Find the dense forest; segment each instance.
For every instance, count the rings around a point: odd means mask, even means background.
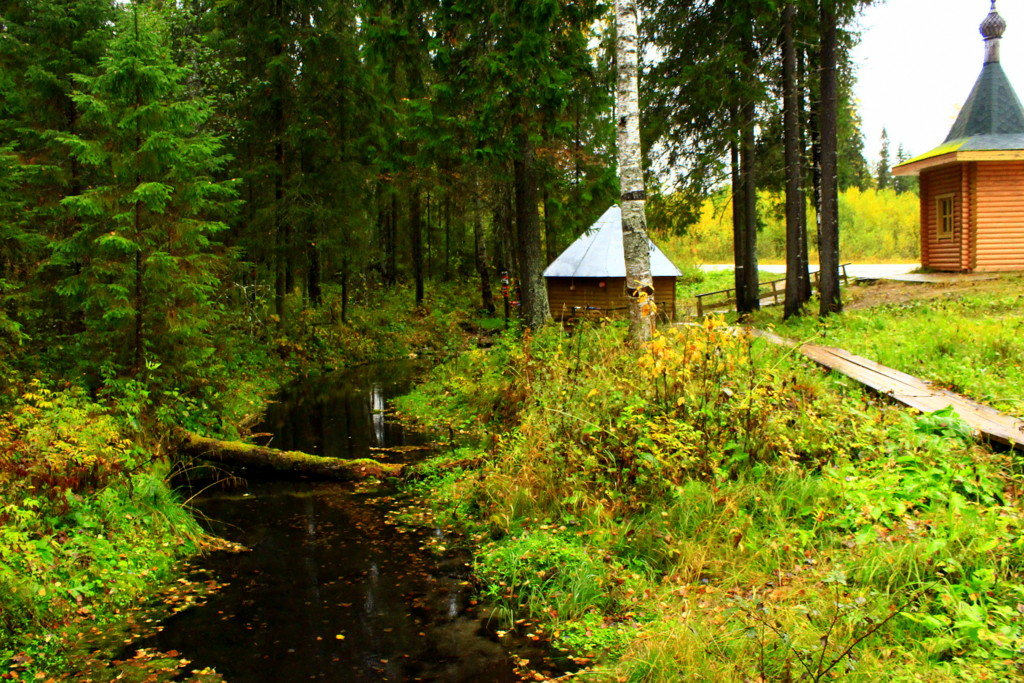
[[[10,678],[113,680],[129,659],[160,680],[185,680],[188,661],[150,641],[131,658],[119,650],[163,618],[133,612],[157,594],[175,613],[201,601],[206,581],[183,578],[182,562],[206,551],[246,551],[213,535],[193,507],[200,486],[239,486],[253,462],[320,478],[384,480],[417,502],[391,516],[429,529],[393,555],[419,568],[424,547],[444,557],[447,532],[462,535],[474,559],[474,576],[458,575],[453,593],[471,586],[504,627],[484,641],[551,642],[563,653],[557,667],[508,669],[527,679],[593,668],[597,680],[679,680],[680,672],[706,671],[711,680],[822,680],[862,665],[870,678],[898,665],[910,679],[1019,674],[1020,516],[1006,459],[981,448],[954,415],[911,417],[713,319],[653,332],[653,342],[629,345],[617,322],[567,329],[552,323],[542,270],[612,204],[622,204],[627,234],[643,223],[692,279],[701,261],[734,262],[735,307],[746,323],[871,342],[883,325],[841,317],[840,253],[916,259],[915,187],[888,167],[906,154],[883,136],[878,167],[868,166],[854,99],[854,17],[871,0],[348,0],[6,0],[0,4],[0,664]],[[292,380],[372,366],[359,419],[343,409],[348,437],[363,428],[364,449],[340,461],[253,445],[275,393]],[[945,364],[932,380],[987,400],[1017,385],[1020,365],[1006,364],[1006,383],[975,370],[1019,355],[1019,338],[987,330],[993,342],[973,349],[990,360]],[[417,464],[423,443],[391,443],[394,416],[385,393],[395,361],[418,361],[421,384],[398,402],[405,427],[414,422],[443,445]],[[949,304],[946,335],[915,339],[944,364],[979,310],[1003,314],[1013,296],[999,289],[993,301]],[[758,311],[758,257],[787,263],[785,308],[778,320]],[[313,506],[351,506],[351,490],[305,488],[289,528],[313,530]],[[364,505],[343,534],[378,540],[380,511]],[[342,648],[358,638],[339,629],[315,633],[316,648]],[[296,560],[317,597],[336,583]],[[406,655],[375,653],[377,675]],[[420,610],[410,621],[410,638],[426,637]],[[195,669],[187,680],[222,681],[217,672]],[[815,259],[821,268],[816,299],[808,273]]]
[[[413,283],[413,306],[422,302],[430,283],[479,276],[480,305],[488,307],[497,272],[509,271],[519,279],[527,320],[544,320],[538,271],[615,199],[612,27],[607,5],[599,2],[391,2],[323,4],[279,0],[259,3],[119,2],[10,2],[2,17],[2,238],[0,244],[5,373],[27,352],[57,374],[83,381],[93,391],[129,378],[195,395],[198,381],[216,362],[214,329],[245,311],[270,326],[331,300],[343,320],[353,298],[379,297],[401,282]],[[799,47],[795,71],[782,73],[781,22],[773,3],[653,3],[645,9],[644,52],[658,56],[643,76],[644,142],[656,164],[652,229],[684,232],[706,190],[730,184],[729,166],[746,189],[784,187],[782,90],[786,73],[794,79],[802,190],[820,194],[817,131],[820,16],[810,6],[788,16]],[[857,3],[837,7],[838,186],[872,185],[851,100],[850,34],[841,31]],[[757,232],[756,209],[744,223],[737,211],[739,235]]]

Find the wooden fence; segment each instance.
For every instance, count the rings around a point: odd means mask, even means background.
[[[735,288],[731,288],[696,295],[697,317],[703,317],[708,312],[735,308],[736,302]],[[760,283],[758,296],[762,306],[781,304],[785,293],[785,278]],[[848,264],[840,264],[840,280],[845,286],[849,281],[846,269]],[[818,288],[819,271],[814,271],[810,273],[812,288]]]

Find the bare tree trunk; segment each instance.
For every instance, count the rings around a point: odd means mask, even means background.
[[[444,236],[444,278],[446,282],[451,279],[451,236],[452,204],[450,196],[446,195],[443,204]]]
[[[821,0],[820,14],[821,34],[821,99],[819,117],[821,156],[821,190],[819,252],[820,272],[819,276],[820,316],[842,311],[839,277],[839,240],[838,217],[837,162],[837,112],[838,106],[837,83],[837,62],[838,28],[834,0]]]
[[[745,221],[744,217],[745,209],[744,190],[741,178],[739,143],[737,139],[739,135],[739,112],[737,108],[733,108],[730,113],[735,134],[730,144],[732,208],[733,248],[734,270],[734,288],[737,304],[746,299],[747,283],[743,254],[745,253]]]
[[[492,315],[495,311],[489,278],[490,277],[485,245],[482,236],[482,225],[479,217],[477,217],[474,223],[474,250],[476,267],[480,280],[480,288],[482,308]]]
[[[307,253],[308,263],[306,277],[308,297],[310,302],[313,307],[320,307],[322,300],[320,248],[315,233],[307,246]]]
[[[553,262],[558,256],[557,246],[558,242],[557,237],[557,229],[553,223],[552,218],[552,204],[549,190],[545,188],[543,194],[544,231],[545,251],[547,264]]]
[[[798,109],[800,117],[800,145],[802,164],[802,173],[806,174],[806,169],[814,169],[813,157],[808,154],[807,131],[811,126],[807,115],[807,105],[805,95],[807,91],[806,64],[804,48],[797,50],[798,66],[797,70],[798,88]],[[805,304],[811,299],[812,293],[809,270],[808,226],[806,194],[807,183],[804,181],[804,198],[800,213],[799,250],[800,265],[799,272],[799,289],[801,305]]]
[[[423,231],[420,194],[418,188],[411,188],[409,199],[409,224],[415,288],[415,305],[420,307],[424,298],[424,276]]]
[[[349,287],[350,268],[348,257],[342,259],[341,278],[341,321],[347,324],[348,320],[348,308],[350,296]]]
[[[538,209],[538,196],[534,163],[534,152],[525,120],[520,120],[519,151],[514,162],[516,216],[518,241],[519,271],[522,307],[524,323],[529,328],[538,329],[548,321],[550,314],[541,259],[541,239]]]
[[[803,306],[801,280],[801,275],[806,276],[806,272],[801,273],[801,241],[800,232],[802,227],[801,214],[804,210],[800,141],[800,128],[796,81],[796,53],[794,35],[795,6],[788,2],[783,9],[782,23],[784,140],[786,172],[786,284],[784,314],[785,318],[801,314]]]
[[[421,245],[425,241],[425,255],[421,257],[422,264],[421,269],[423,273],[423,278],[430,277],[431,273],[435,272],[433,268],[434,256],[432,238],[433,228],[436,218],[431,214],[432,204],[432,199],[431,194],[428,190],[425,197],[425,204],[421,214],[421,234],[425,236],[421,238]],[[423,216],[425,213],[425,221]]]
[[[395,284],[398,280],[398,243],[399,225],[398,218],[399,214],[398,207],[398,192],[393,188],[391,192],[388,227],[389,227],[390,250],[387,256],[387,267],[389,275],[390,284]]]
[[[756,108],[752,100],[744,105],[741,111],[742,127],[740,150],[740,160],[743,207],[742,242],[740,256],[742,267],[740,273],[744,282],[744,290],[742,299],[737,293],[737,310],[741,315],[760,309],[758,268],[756,246],[758,218],[757,214],[756,151],[755,126]]]
[[[653,281],[650,268],[650,251],[645,212],[646,197],[643,173],[640,127],[638,81],[638,12],[636,0],[616,0],[617,34],[616,46],[617,80],[616,100],[618,156],[621,204],[623,243],[625,256],[626,286],[629,302],[629,340],[635,344],[651,340],[656,319]]]
[[[287,238],[283,215],[283,199],[284,195],[281,163],[278,163],[275,173],[274,184],[274,207],[273,211],[274,219],[275,249],[275,283],[274,296],[275,312],[281,324],[284,320],[285,312],[286,277],[286,260]],[[275,143],[275,160],[279,162],[283,157],[283,144]]]
[[[290,232],[284,213],[284,186],[286,170],[286,158],[284,140],[286,126],[284,108],[285,87],[280,68],[275,68],[270,78],[274,84],[272,106],[274,125],[274,203],[273,209],[275,240],[275,312],[279,320],[279,324],[283,324],[285,315],[285,297],[287,290]],[[276,0],[274,6],[275,18],[283,31],[284,19],[283,4],[281,0]],[[280,60],[284,52],[284,45],[280,39],[274,42],[273,52],[275,60]]]

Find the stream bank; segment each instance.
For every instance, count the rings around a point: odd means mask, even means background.
[[[124,659],[141,649],[180,653],[195,670],[214,669],[228,681],[355,680],[521,681],[521,662],[529,661],[529,668],[548,670],[547,654],[529,641],[501,640],[476,605],[467,555],[451,552],[435,555],[423,548],[443,532],[388,524],[394,490],[349,484],[252,480],[240,490],[202,493],[192,502],[210,532],[252,549],[242,554],[213,553],[195,563],[192,580],[217,580],[223,587],[209,595],[204,604],[169,617],[158,632],[123,651]],[[287,390],[269,408],[258,439],[278,448],[299,450],[328,457],[356,458],[382,455],[369,449],[418,445],[421,439],[403,430],[387,412],[390,398],[407,391],[417,366],[405,362],[358,368],[302,382]],[[400,451],[391,460],[419,458],[416,451]]]

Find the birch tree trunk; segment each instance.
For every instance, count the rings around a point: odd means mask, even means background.
[[[617,69],[616,111],[618,119],[617,134],[618,159],[621,199],[622,225],[626,275],[626,287],[629,300],[629,339],[636,344],[650,340],[653,332],[656,311],[653,282],[650,270],[650,251],[646,228],[645,193],[642,164],[639,117],[638,72],[638,13],[636,0],[616,0],[617,32],[616,47]]]

